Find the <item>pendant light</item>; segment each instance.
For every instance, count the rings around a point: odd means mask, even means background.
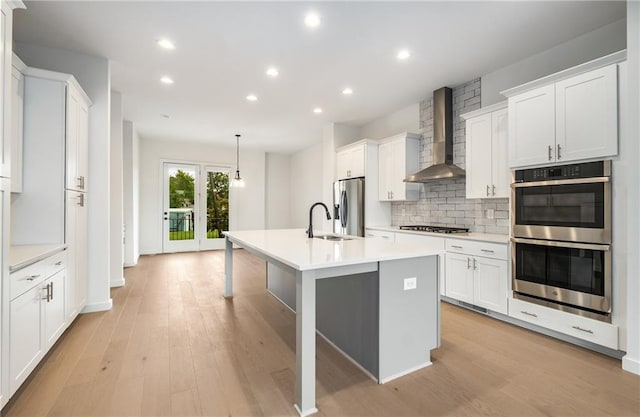
[[[241,135],[240,134],[236,134],[237,146],[237,163],[235,176],[231,182],[231,186],[236,187],[242,187],[246,186],[244,180],[240,177],[239,166],[239,140]]]

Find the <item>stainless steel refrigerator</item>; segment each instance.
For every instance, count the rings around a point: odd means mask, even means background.
[[[334,233],[358,236],[364,236],[364,192],[365,194],[364,184],[365,178],[355,178],[351,179],[341,180],[334,183]]]

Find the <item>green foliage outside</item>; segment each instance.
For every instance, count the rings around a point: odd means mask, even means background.
[[[188,173],[179,169],[175,175],[170,176],[169,181],[169,186],[170,208],[194,207],[194,201],[195,179]]]
[[[191,231],[179,231],[169,232],[169,240],[190,240],[194,239],[194,233],[191,229]],[[210,239],[224,237],[218,234],[216,230],[207,232],[207,238]]]

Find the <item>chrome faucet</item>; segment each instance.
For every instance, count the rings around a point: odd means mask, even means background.
[[[309,225],[307,231],[308,238],[314,238],[313,231],[312,218],[313,210],[316,206],[320,205],[324,207],[326,214],[327,220],[331,220],[331,216],[327,206],[324,203],[320,202],[315,202],[311,207],[309,211]]]

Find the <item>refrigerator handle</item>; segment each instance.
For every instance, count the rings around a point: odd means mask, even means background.
[[[347,195],[346,191],[343,190],[341,194],[341,202],[340,206],[341,206],[342,215],[340,216],[341,222],[342,227],[345,228],[347,227],[347,222],[348,204]]]
[[[338,204],[334,204],[334,212],[333,216],[334,220],[339,220],[341,216],[340,215],[340,205]]]

